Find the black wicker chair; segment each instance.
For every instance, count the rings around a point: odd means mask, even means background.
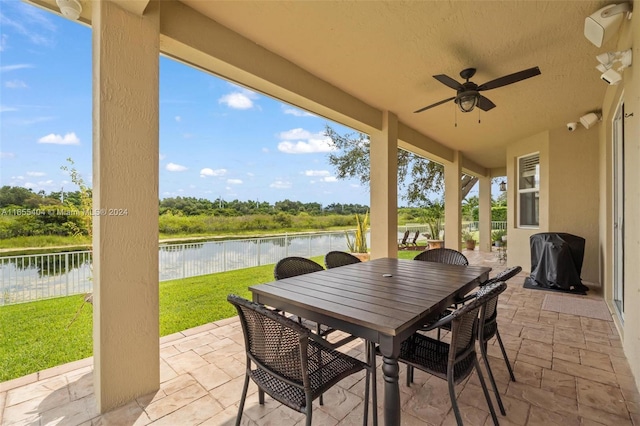
[[[488,341],[495,337],[499,344],[503,358],[507,367],[512,381],[516,381],[512,367],[508,357],[498,329],[497,318],[497,309],[498,297],[487,302],[483,326],[481,330],[482,333],[478,335],[478,340],[481,352],[490,381],[494,390],[501,414],[505,415],[506,412],[499,393],[489,362],[487,351]],[[478,292],[467,296],[462,301],[463,303],[476,298],[483,291],[484,287],[496,285],[500,281],[495,281],[499,276],[508,279],[520,272],[521,267],[517,266],[507,270],[484,283]],[[440,328],[450,330],[449,323]]]
[[[500,281],[505,282],[513,277],[522,271],[522,266],[513,266],[499,273],[494,277],[489,279],[483,283],[479,284],[482,286]]]
[[[279,402],[306,415],[306,426],[312,425],[312,402],[341,380],[362,370],[366,370],[366,377],[363,424],[367,425],[370,376],[370,368],[368,364],[325,346],[326,342],[314,334],[309,329],[282,315],[263,306],[234,295],[229,295],[227,300],[236,307],[244,333],[246,354],[246,368],[245,379],[236,422],[236,426],[240,425],[250,378],[258,387],[259,404],[264,404],[264,394],[266,393]]]
[[[437,248],[424,251],[415,256],[413,260],[425,261],[429,261],[449,264],[458,265],[462,265],[466,266],[470,264],[467,259],[463,254],[458,251],[452,249],[444,248]]]
[[[277,280],[288,278],[324,270],[323,266],[307,258],[292,256],[281,259],[276,265],[274,269],[274,278]],[[336,330],[332,328],[298,317],[298,322],[302,324],[304,321],[308,327],[315,327],[318,335],[325,337]],[[356,339],[356,336],[348,336],[330,344],[335,348],[339,347]]]
[[[274,278],[277,280],[288,278],[305,274],[324,270],[324,268],[319,264],[307,258],[291,256],[292,257],[286,257],[277,262],[274,269]]]
[[[407,387],[413,380],[413,369],[417,368],[447,381],[452,405],[458,426],[462,424],[462,419],[456,399],[454,386],[469,376],[476,369],[494,424],[498,426],[498,421],[480,368],[475,349],[475,342],[478,337],[483,337],[483,327],[478,327],[485,319],[489,303],[497,303],[497,298],[506,288],[506,283],[500,282],[482,287],[476,294],[474,298],[466,304],[434,323],[423,331],[449,326],[452,332],[450,344],[431,338],[419,333],[415,333],[402,343],[400,351],[399,361],[407,364]]]
[[[349,253],[341,251],[331,251],[326,254],[324,260],[326,268],[329,269],[342,266],[353,264],[362,262],[359,258]]]

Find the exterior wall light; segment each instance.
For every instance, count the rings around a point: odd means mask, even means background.
[[[503,181],[501,181],[499,185],[499,189],[500,191],[505,192],[507,189],[506,183],[503,179]]]

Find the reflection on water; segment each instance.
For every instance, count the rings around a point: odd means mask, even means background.
[[[309,234],[277,237],[162,245],[159,249],[159,280],[163,281],[227,271],[275,263],[284,257],[291,256],[311,257],[323,255],[332,250],[347,250],[344,232],[332,233]],[[92,292],[91,269],[91,251],[5,257],[0,259],[0,305],[16,303],[72,294]]]

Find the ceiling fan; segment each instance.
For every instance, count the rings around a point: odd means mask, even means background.
[[[480,92],[497,88],[521,81],[542,74],[537,66],[532,68],[527,69],[492,80],[481,85],[477,85],[469,80],[473,77],[476,72],[476,68],[468,68],[461,71],[460,76],[467,81],[460,83],[454,79],[446,75],[442,74],[432,76],[437,80],[443,84],[457,91],[456,96],[451,97],[414,111],[415,114],[453,100],[458,106],[462,112],[471,112],[476,106],[484,111],[488,111],[496,106],[493,102],[481,94]]]

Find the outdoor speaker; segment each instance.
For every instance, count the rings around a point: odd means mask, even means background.
[[[624,14],[622,13],[610,14],[612,8],[616,7],[618,5],[612,4],[600,9],[585,19],[584,36],[592,43],[599,48],[610,39],[617,31],[623,19]]]

